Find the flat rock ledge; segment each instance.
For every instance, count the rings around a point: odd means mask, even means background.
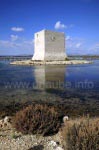
[[[70,65],[83,64],[87,64],[94,63],[92,61],[82,60],[75,60],[61,61],[40,61],[26,60],[22,61],[24,60],[20,61],[14,61],[9,64],[14,65]]]

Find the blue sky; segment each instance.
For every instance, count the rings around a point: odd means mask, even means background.
[[[0,55],[16,55],[33,54],[33,39],[34,33],[43,29],[46,29],[56,31],[65,32],[66,36],[66,50],[68,54],[99,54],[99,0],[0,0]]]

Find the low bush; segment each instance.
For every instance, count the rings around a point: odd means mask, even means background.
[[[63,138],[63,144],[65,148],[65,150],[99,150],[99,118],[97,119],[83,119],[79,121],[76,122],[70,121],[67,122],[62,129],[61,133]]]
[[[65,59],[65,61],[69,61],[70,60],[67,56]]]
[[[61,120],[60,122],[59,116],[57,112],[53,106],[50,106],[52,107],[46,105],[40,104],[34,104],[36,105],[32,105],[28,106],[22,110],[18,111],[15,116],[14,119],[14,124],[13,124],[17,131],[18,131],[24,134],[43,134],[44,136],[58,132],[59,129],[61,125]]]

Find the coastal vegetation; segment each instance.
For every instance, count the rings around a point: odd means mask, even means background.
[[[6,124],[2,125],[1,124],[0,135],[0,140],[3,141],[3,139],[6,143],[7,144],[2,146],[4,150],[7,145],[7,147],[11,146],[13,150],[15,148],[12,146],[16,145],[16,147],[20,146],[20,150],[22,149],[37,148],[40,143],[41,141],[44,150],[54,150],[56,147],[56,150],[99,150],[99,117],[93,117],[87,116],[71,118],[73,117],[71,116],[64,120],[64,116],[62,115],[57,107],[51,105],[43,104],[32,104],[27,106],[26,105],[18,111],[12,116],[10,117],[6,117],[3,119],[1,119],[1,123],[5,123],[4,121],[6,120]],[[33,140],[35,141],[39,144],[35,146],[35,142],[33,144]],[[14,142],[14,145],[10,144]],[[9,118],[11,119],[9,122]],[[27,143],[25,142],[28,141]]]
[[[63,140],[64,149],[67,150],[99,150],[99,118],[95,118],[83,117],[83,118],[72,120],[69,121],[65,123],[61,131],[61,133]]]
[[[51,106],[53,107],[49,107],[46,105],[42,105],[38,104],[36,105],[30,105],[25,108],[22,110],[16,113],[15,117],[14,118],[14,127],[15,127],[17,131],[22,132],[24,134],[41,134],[45,136],[48,135],[52,134],[57,133],[61,125],[61,120],[59,119],[59,115],[57,111],[56,112],[55,107]]]

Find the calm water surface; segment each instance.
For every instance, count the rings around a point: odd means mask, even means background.
[[[21,103],[28,101],[46,101],[52,103],[60,103],[64,102],[65,103],[69,101],[69,102],[74,103],[84,102],[92,105],[97,105],[98,109],[99,103],[99,60],[94,60],[93,64],[74,65],[62,66],[64,65],[52,66],[14,66],[9,64],[9,61],[0,61],[0,104],[3,105],[7,105],[14,101],[15,102],[23,102]]]

